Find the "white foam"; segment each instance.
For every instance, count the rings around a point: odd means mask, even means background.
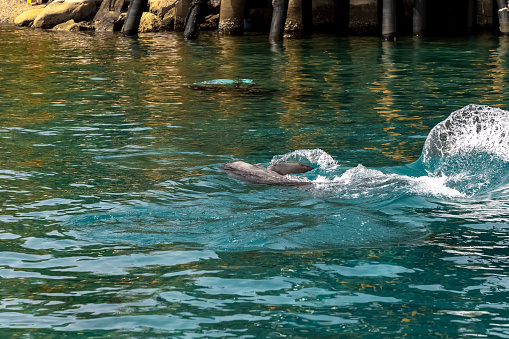
[[[408,177],[409,183],[409,191],[421,195],[429,195],[437,197],[448,197],[452,198],[457,197],[466,197],[466,194],[459,191],[446,185],[450,178],[443,176],[439,177],[423,176],[421,177]]]
[[[366,168],[362,165],[358,165],[357,167],[347,170],[343,174],[329,177],[319,175],[313,182],[317,188],[328,188],[341,187],[341,191],[346,192],[353,195],[362,192],[363,195],[391,193],[398,190],[402,193],[408,193],[438,197],[466,197],[466,194],[446,185],[451,182],[451,178],[444,176],[435,177],[429,176],[414,177],[390,173],[384,173],[378,170]]]
[[[322,150],[317,148],[318,149],[306,149],[298,150],[282,155],[274,156],[270,164],[274,164],[279,162],[290,161],[307,162],[318,165],[322,169],[333,169],[340,165],[329,155],[329,154]]]

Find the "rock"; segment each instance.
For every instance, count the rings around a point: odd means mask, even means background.
[[[149,4],[150,12],[156,15],[161,18],[164,18],[165,16],[170,10],[174,10],[177,0],[149,0]]]
[[[68,21],[57,25],[52,28],[54,30],[74,31],[79,31],[81,30],[79,25],[72,19]]]
[[[69,31],[83,31],[92,30],[94,29],[93,25],[89,22],[82,21],[82,22],[77,23],[72,19],[68,21],[57,25],[52,28],[52,30]]]
[[[205,22],[200,25],[200,29],[205,30],[214,30],[218,28],[219,20],[219,14],[212,14],[205,17]]]
[[[114,31],[117,26],[118,28],[118,22],[120,18],[120,13],[119,13],[112,11],[102,12],[100,19],[99,17],[99,20],[96,19],[97,17],[94,18],[94,22],[96,31],[101,32],[110,32]]]
[[[164,30],[163,27],[163,21],[156,15],[150,12],[144,12],[142,15],[139,26],[138,32],[142,33],[153,32],[158,32]]]
[[[97,10],[96,2],[93,0],[61,0],[57,1],[54,1],[47,5],[34,21],[33,26],[37,28],[51,28],[61,23],[67,22],[72,19],[76,22],[84,21],[94,15]]]
[[[104,0],[101,5],[98,11],[93,20],[97,31],[101,32],[114,31],[117,26],[120,19],[122,9],[124,5],[124,0]]]
[[[170,9],[163,18],[162,20],[163,22],[163,26],[164,30],[172,30],[174,29],[175,15],[175,8]]]
[[[122,31],[123,26],[127,17],[127,13],[126,12],[122,12],[118,20],[115,22],[114,31]]]
[[[26,11],[21,14],[17,17],[15,18],[14,23],[15,25],[20,26],[27,26],[31,25],[38,15],[42,12],[44,8],[40,7],[41,8],[37,8]]]

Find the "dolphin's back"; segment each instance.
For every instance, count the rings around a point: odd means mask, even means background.
[[[267,169],[273,171],[277,172],[279,174],[283,175],[292,174],[305,173],[310,171],[314,169],[312,166],[307,165],[297,162],[281,162],[269,166]]]
[[[239,180],[254,184],[276,185],[283,186],[297,186],[310,184],[308,181],[304,181],[281,174],[276,171],[269,168],[266,168],[261,165],[254,165],[241,161],[236,161],[234,162],[225,164],[220,167],[222,171]],[[283,168],[285,166],[280,166],[281,173],[284,173]],[[290,171],[288,173],[305,173],[303,172],[294,172]],[[286,170],[286,172],[290,170],[291,165]]]

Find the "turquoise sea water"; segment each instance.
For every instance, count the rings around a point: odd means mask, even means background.
[[[491,36],[430,39],[401,38],[394,45],[375,38],[317,36],[270,46],[266,35],[220,38],[206,32],[197,41],[185,42],[179,34],[145,34],[134,40],[107,34],[51,32],[0,26],[0,327],[2,335],[29,338],[77,337],[156,338],[234,337],[239,338],[398,337],[509,338],[509,164],[508,40]],[[221,164],[237,160],[267,165],[281,160],[296,160],[313,165],[316,169],[298,177],[313,184],[302,188],[264,186],[245,184],[219,171]],[[227,88],[199,89],[186,86],[218,79],[247,80]]]

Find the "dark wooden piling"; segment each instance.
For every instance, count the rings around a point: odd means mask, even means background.
[[[220,34],[227,35],[242,35],[244,32],[244,20],[245,4],[245,0],[222,0],[220,10],[220,16],[218,29]]]
[[[177,32],[182,32],[185,30],[186,24],[186,20],[191,6],[192,0],[180,0],[176,2],[175,9],[174,30]]]
[[[298,38],[302,36],[303,31],[304,27],[303,18],[303,11],[302,0],[289,0],[284,32],[284,37],[289,37]]]
[[[382,24],[382,37],[387,41],[394,41],[396,36],[396,0],[383,0]]]
[[[148,0],[132,0],[129,6],[126,19],[124,25],[122,32],[123,36],[132,36],[137,35],[140,22],[143,13],[147,8]]]
[[[269,37],[269,41],[272,43],[279,42],[283,40],[286,19],[287,17],[288,6],[289,0],[273,0],[273,11],[270,32]]]
[[[413,35],[416,36],[421,36],[425,35],[426,29],[426,0],[414,0],[413,15]]]
[[[498,10],[498,14],[500,29],[501,34],[504,36],[509,36],[509,1],[507,0],[497,0]]]
[[[415,34],[413,36],[461,34],[492,31],[499,22],[501,35],[509,36],[509,0],[454,0],[449,1],[429,0],[273,0],[272,22],[268,22],[271,16],[271,7],[266,5],[266,0],[252,0],[248,3],[244,0],[220,0],[215,0],[214,6],[206,5],[206,0],[177,0],[171,5],[175,7],[174,30],[184,32],[184,39],[196,39],[199,34],[199,28],[203,20],[203,11],[211,10],[216,16],[212,19],[217,26],[219,33],[225,35],[243,35],[244,25],[251,26],[254,31],[265,31],[270,27],[269,41],[282,41],[281,30],[284,37],[301,37],[303,33],[309,33],[372,35],[381,34],[386,41],[394,41],[397,35]],[[98,31],[117,29],[118,24],[122,24],[122,18],[118,13],[122,3],[131,3],[123,33],[128,36],[137,34],[142,11],[133,9],[140,6],[145,8],[148,0],[103,0],[101,9],[96,16],[96,27]],[[283,30],[280,25],[284,19],[286,9],[286,18]],[[248,18],[249,22],[245,23],[244,18]]]
[[[189,40],[197,39],[199,35],[199,31],[200,25],[203,21],[205,14],[207,10],[207,0],[193,0],[192,4],[187,17],[186,24],[184,32],[184,39]]]

